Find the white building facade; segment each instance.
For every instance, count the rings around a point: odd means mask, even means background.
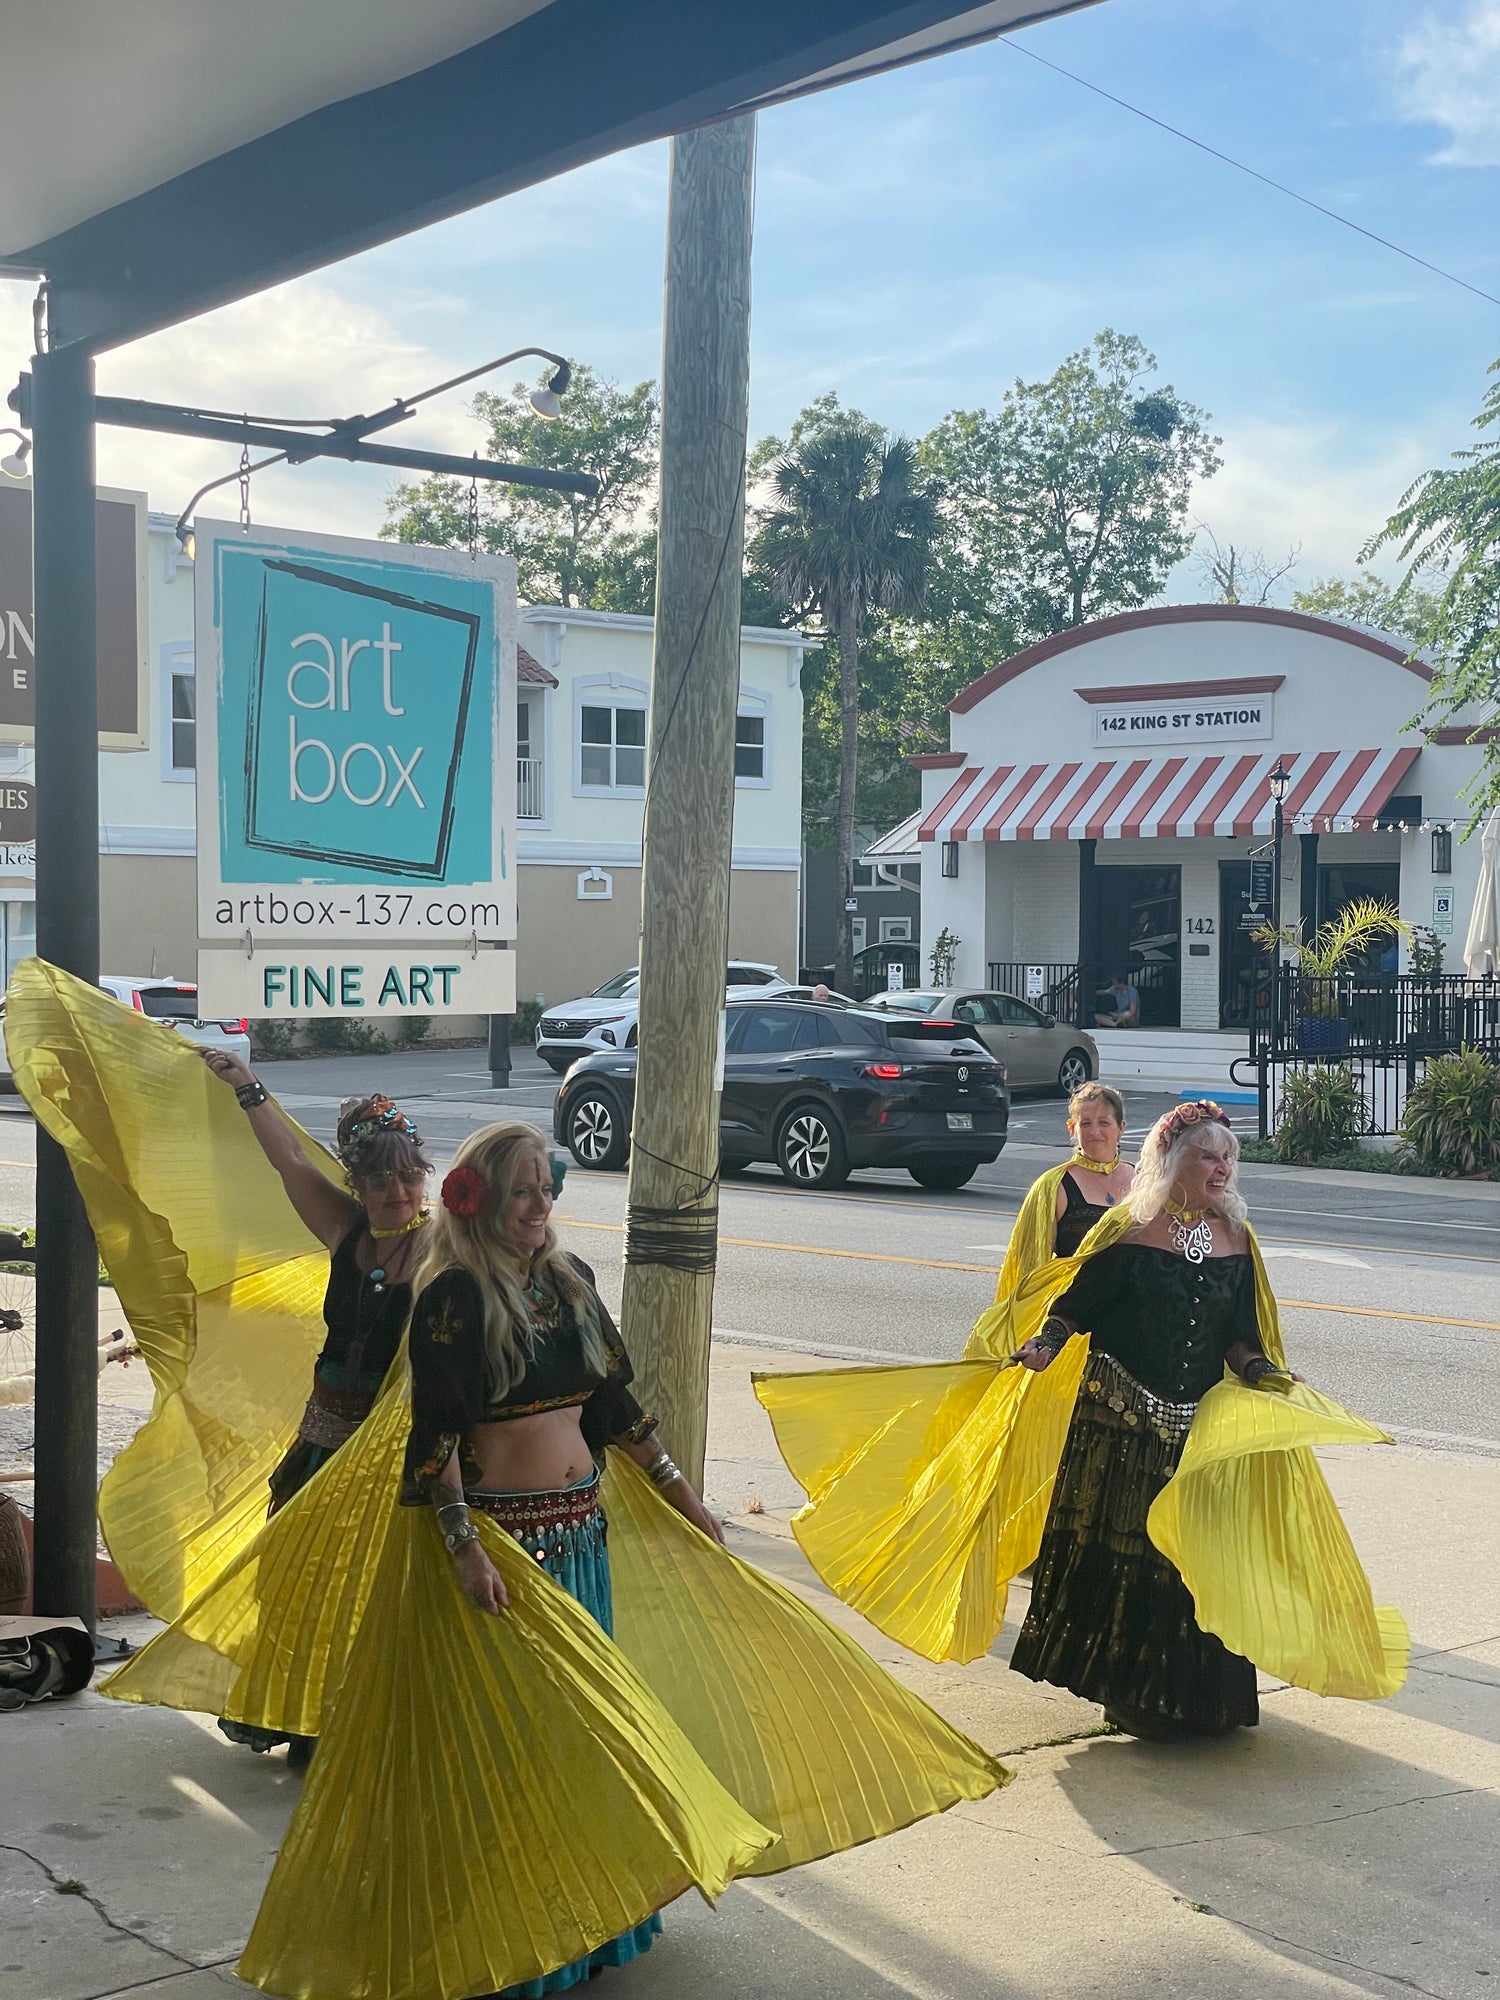
[[[1362,894],[1395,902],[1407,923],[1439,934],[1446,972],[1463,972],[1462,948],[1479,872],[1479,842],[1457,839],[1468,812],[1462,797],[1482,758],[1463,726],[1418,730],[1432,670],[1374,632],[1269,608],[1202,604],[1127,613],[1054,636],[992,669],[951,702],[950,752],[913,760],[922,767],[923,807],[903,845],[922,855],[924,959],[943,930],[957,940],[957,978],[1052,1000],[1073,980],[1092,988],[1122,970],[1140,988],[1143,1030],[1244,1033],[1254,1007],[1257,952],[1249,936],[1270,892],[1271,771],[1279,759],[1292,776],[1284,804],[1281,919],[1308,932]]]

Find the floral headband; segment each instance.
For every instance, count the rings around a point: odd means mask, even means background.
[[[1165,1147],[1183,1131],[1204,1122],[1212,1122],[1230,1128],[1230,1119],[1220,1106],[1212,1100],[1194,1100],[1180,1105],[1159,1121],[1156,1131],[1160,1143]]]
[[[444,1207],[452,1214],[462,1219],[473,1219],[481,1213],[491,1193],[490,1185],[476,1168],[468,1164],[462,1164],[451,1169],[441,1184],[440,1197]],[[555,1200],[561,1195],[568,1165],[558,1154],[548,1154],[552,1175],[552,1193]]]

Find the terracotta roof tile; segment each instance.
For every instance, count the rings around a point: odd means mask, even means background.
[[[519,683],[557,687],[559,683],[556,677],[545,668],[522,646],[517,646],[517,678]]]

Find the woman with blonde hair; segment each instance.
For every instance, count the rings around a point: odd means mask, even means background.
[[[1088,1362],[1059,1466],[1034,1575],[1031,1604],[1011,1661],[1016,1670],[1103,1703],[1107,1719],[1136,1736],[1220,1733],[1258,1720],[1255,1669],[1198,1626],[1191,1598],[1176,1568],[1151,1544],[1146,1523],[1153,1502],[1176,1470],[1200,1399],[1229,1369],[1248,1386],[1286,1391],[1294,1379],[1265,1353],[1260,1334],[1245,1205],[1234,1184],[1239,1145],[1218,1105],[1202,1101],[1181,1106],[1158,1122],[1148,1137],[1129,1198],[1130,1228],[1085,1264],[1014,1358],[1027,1369],[1046,1370],[1078,1330],[1090,1336]]]
[[[1027,1192],[1013,1228],[997,1284],[996,1302],[1007,1300],[1026,1277],[1053,1257],[1073,1256],[1096,1223],[1129,1194],[1134,1171],[1120,1156],[1120,1142],[1126,1123],[1124,1098],[1115,1087],[1091,1080],[1074,1093],[1068,1103],[1067,1128],[1075,1149],[1069,1160],[1043,1173]]]
[[[630,1391],[631,1363],[586,1264],[561,1250],[551,1225],[555,1173],[537,1128],[517,1122],[488,1128],[464,1142],[446,1179],[417,1278],[409,1338],[413,1414],[401,1497],[406,1505],[433,1505],[466,1595],[487,1612],[504,1608],[506,1590],[472,1523],[471,1510],[486,1513],[519,1542],[609,1630],[611,1625],[610,1587],[596,1456],[615,1444],[640,1464],[658,1490],[692,1524],[722,1544],[722,1529],[655,1437],[656,1419],[644,1413]]]

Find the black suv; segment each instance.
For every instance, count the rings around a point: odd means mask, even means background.
[[[1005,1144],[1008,1114],[1004,1067],[958,1023],[785,1000],[739,1001],[728,1006],[724,1082],[720,1111],[723,1172],[732,1173],[755,1161],[775,1162],[791,1185],[812,1190],[837,1187],[855,1167],[905,1167],[922,1186],[951,1190],[966,1183],[980,1165],[995,1160]],[[630,1049],[595,1053],[572,1066],[554,1102],[554,1135],[581,1166],[606,1170],[623,1168],[628,1154],[636,1071],[636,1051]]]

